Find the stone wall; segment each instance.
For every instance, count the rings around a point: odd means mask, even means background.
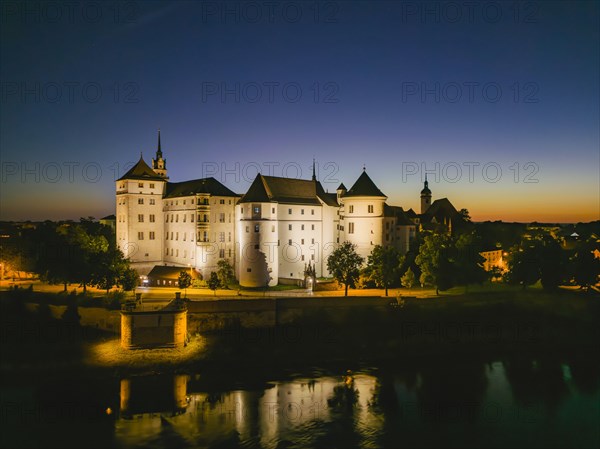
[[[126,349],[141,348],[166,347],[184,347],[187,334],[187,310],[167,311],[162,311],[140,312],[133,311],[129,312],[121,311],[121,346]]]

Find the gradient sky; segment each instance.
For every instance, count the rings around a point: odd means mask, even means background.
[[[367,172],[389,198],[388,203],[418,210],[424,170],[428,170],[433,198],[448,197],[457,208],[468,208],[474,220],[578,222],[600,219],[599,2],[497,2],[486,10],[478,3],[471,11],[464,3],[379,1],[287,2],[269,9],[269,2],[153,2],[99,3],[82,1],[44,8],[44,2],[2,2],[0,41],[1,116],[0,141],[1,149],[0,220],[100,217],[115,212],[114,182],[141,154],[148,163],[156,150],[156,128],[161,128],[163,149],[171,182],[213,175],[236,192],[244,193],[260,167],[263,174],[309,178],[314,156],[324,187],[333,192],[341,181],[349,188],[366,165]],[[235,89],[239,83],[239,102],[232,93],[209,95],[211,89]],[[292,103],[299,86],[302,96]],[[422,88],[432,91],[421,98]],[[458,100],[456,86],[463,90]]]

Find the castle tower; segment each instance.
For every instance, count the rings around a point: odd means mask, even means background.
[[[259,173],[247,192],[239,201],[237,215],[239,219],[238,234],[239,248],[238,252],[239,282],[242,287],[260,287],[277,285],[279,274],[279,256],[278,252],[279,230],[277,212],[277,203],[271,200],[265,178]]]
[[[420,194],[421,204],[421,214],[424,214],[430,206],[431,204],[432,193],[428,187],[427,174],[425,176],[424,187],[421,192]]]
[[[163,203],[162,199],[166,188],[166,179],[160,176],[148,166],[141,155],[139,161],[122,177],[116,181],[116,234],[118,247],[136,266],[141,274],[148,271],[152,266],[162,263],[163,259],[162,241],[164,229]]]
[[[160,128],[158,131],[158,142],[156,154],[156,159],[152,159],[152,168],[157,175],[168,180],[166,164],[166,159],[163,158],[163,154],[161,149],[161,145]]]
[[[354,184],[341,198],[343,206],[343,219],[339,222],[344,231],[340,235],[340,243],[348,241],[357,246],[357,252],[366,259],[375,245],[382,245],[384,232],[384,207],[387,196],[382,193],[367,174],[365,168]]]

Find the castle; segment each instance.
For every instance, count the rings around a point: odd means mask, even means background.
[[[366,259],[375,245],[394,246],[402,255],[408,251],[418,228],[441,224],[451,229],[452,221],[458,219],[458,213],[447,199],[432,202],[427,180],[421,194],[421,214],[386,204],[386,198],[364,170],[349,190],[342,183],[333,194],[326,192],[316,177],[313,163],[313,174],[310,180],[283,178],[258,174],[245,194],[238,195],[212,177],[181,182],[169,182],[166,160],[163,156],[159,130],[156,154],[151,168],[142,158],[123,176],[116,181],[116,234],[118,246],[142,275],[147,274],[156,266],[168,266],[192,269],[206,277],[216,270],[219,259],[227,259],[233,267],[241,286],[249,287],[273,286],[279,283],[299,283],[304,281],[307,266],[311,267],[317,277],[328,277],[327,258],[339,243],[348,241],[356,245],[357,252]]]

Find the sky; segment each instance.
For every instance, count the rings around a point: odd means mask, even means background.
[[[213,176],[238,193],[244,193],[257,173],[310,179],[313,157],[322,185],[332,193],[342,181],[349,189],[364,168],[393,205],[419,210],[419,195],[426,172],[434,199],[448,197],[457,209],[467,208],[474,220],[570,222],[600,220],[599,55],[600,3],[592,1],[488,2],[391,1],[187,2],[130,1],[124,2],[2,2],[0,11],[0,220],[76,219],[89,216],[98,218],[115,212],[115,182],[141,155],[148,164],[155,154],[158,127],[171,182]]]

